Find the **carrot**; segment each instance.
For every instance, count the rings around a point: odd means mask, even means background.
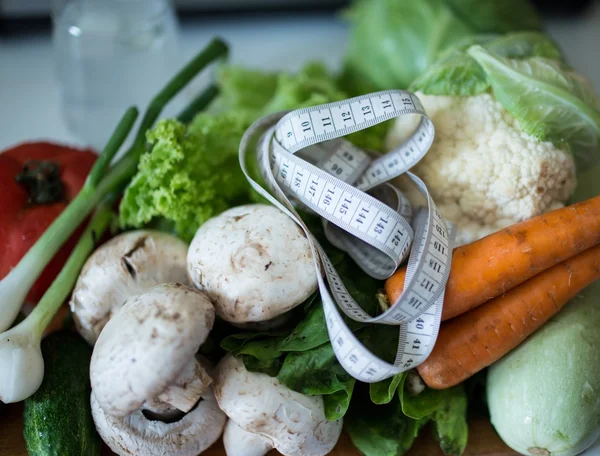
[[[450,319],[504,293],[550,267],[600,243],[600,195],[572,206],[565,207],[514,225],[470,244],[454,249],[450,276],[447,284],[443,309],[442,320]],[[395,303],[402,293],[406,272],[406,267],[400,269],[386,281],[385,290],[390,302]]]
[[[600,278],[600,245],[583,252],[539,274],[502,296],[496,298],[473,310],[442,324],[437,341],[431,354],[417,369],[426,384],[435,389],[445,389],[457,384],[496,361],[518,345],[554,315],[571,299],[592,282]]]

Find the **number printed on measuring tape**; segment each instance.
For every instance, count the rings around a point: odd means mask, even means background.
[[[267,116],[255,122],[245,133],[240,144],[240,165],[252,187],[296,222],[306,233],[313,254],[329,337],[338,361],[350,375],[363,382],[380,381],[417,366],[430,354],[438,334],[445,288],[450,271],[454,234],[441,215],[423,182],[409,170],[421,160],[433,143],[434,127],[416,96],[406,91],[390,90],[361,96],[342,101]],[[296,211],[297,206],[311,211],[323,219],[327,239],[335,246],[344,251],[369,275],[378,279],[388,278],[408,256],[407,272],[401,297],[379,316],[370,316],[354,300],[325,252]],[[421,121],[409,139],[392,151],[374,158],[342,137],[402,115],[421,115]],[[377,357],[359,341],[343,320],[342,313],[354,320],[367,324],[399,325],[399,339],[395,361],[391,363]],[[414,213],[406,197],[388,181],[402,175],[407,176],[427,199],[427,206]],[[267,188],[263,188],[251,178],[247,168],[247,159],[256,161]]]

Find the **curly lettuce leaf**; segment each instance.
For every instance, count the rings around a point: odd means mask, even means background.
[[[217,80],[222,94],[218,104],[220,110],[230,111],[244,111],[252,117],[257,118],[276,112],[297,109],[346,99],[350,96],[340,89],[338,82],[333,75],[322,63],[309,62],[298,73],[280,72],[263,72],[239,66],[222,66],[217,75]],[[346,138],[356,145],[365,149],[376,151],[383,151],[383,141],[389,125],[387,123],[377,125],[365,130],[351,134]]]
[[[267,105],[274,96],[277,88],[278,74],[274,72],[266,72],[236,65],[223,65],[218,69],[217,76],[217,80],[220,91],[219,101],[221,109],[226,110],[242,110],[253,111],[258,115],[265,105]]]
[[[151,149],[141,157],[137,173],[126,190],[120,205],[120,222],[123,227],[143,227],[158,219],[171,221],[176,232],[182,239],[189,242],[202,222],[230,207],[248,200],[250,190],[237,162],[239,139],[253,120],[242,113],[225,113],[215,116],[204,114],[197,116],[189,127],[175,120],[163,120],[146,134]]]
[[[512,31],[541,30],[541,21],[529,2],[525,0],[356,0],[347,15],[352,26],[342,81],[345,89],[352,95],[378,90],[406,88],[430,66],[442,52],[468,37],[480,33],[506,33]]]
[[[599,145],[600,131],[600,112],[598,108],[600,101],[585,78],[572,71],[562,62],[545,57],[533,57],[522,59],[509,59],[491,53],[480,46],[473,46],[467,51],[484,70],[492,88],[494,95],[504,108],[518,120],[521,128],[524,132],[544,141],[550,141],[559,146],[567,144],[580,164],[590,162]]]

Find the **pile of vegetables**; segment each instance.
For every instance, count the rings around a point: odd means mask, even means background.
[[[7,403],[25,400],[25,436],[29,454],[99,455],[102,440],[117,454],[198,455],[222,436],[227,455],[263,455],[273,448],[285,455],[325,455],[333,449],[343,429],[364,456],[405,455],[424,426],[430,426],[446,455],[463,454],[468,441],[468,411],[487,404],[495,428],[506,443],[523,454],[579,454],[600,435],[600,380],[597,326],[600,310],[596,281],[600,278],[600,199],[596,168],[586,170],[599,154],[600,100],[583,77],[570,68],[557,45],[540,31],[540,21],[527,2],[452,0],[357,0],[347,14],[353,26],[342,75],[335,75],[315,61],[295,73],[262,71],[220,63],[214,84],[198,96],[177,118],[158,120],[162,107],[207,65],[227,54],[227,45],[216,39],[173,78],[148,106],[131,148],[111,164],[135,122],[137,109],[128,109],[98,159],[93,153],[45,143],[19,146],[0,155],[0,171],[9,191],[0,195],[1,209],[22,222],[1,221],[0,294],[0,401]],[[341,100],[370,90],[408,88],[417,93],[436,128],[435,144],[414,170],[426,183],[445,218],[457,223],[459,245],[454,251],[438,341],[428,360],[413,370],[374,384],[357,383],[337,362],[326,328],[309,245],[292,220],[263,201],[246,182],[238,163],[239,140],[253,121],[267,114]],[[387,309],[401,295],[407,270],[403,265],[385,282],[371,278],[325,238],[321,219],[305,212],[301,216],[325,250],[357,303],[372,315]],[[415,119],[404,117],[348,136],[354,145],[379,154],[403,141],[415,126]],[[347,322],[360,341],[381,358],[394,361],[398,328]],[[68,301],[74,330],[42,337],[63,302]],[[11,328],[25,299],[37,305],[28,317]],[[54,429],[52,420],[69,414],[69,434]],[[485,399],[480,391],[489,365]],[[422,203],[405,187],[415,207]],[[255,163],[248,164],[260,180]]]

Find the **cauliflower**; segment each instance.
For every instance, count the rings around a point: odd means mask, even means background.
[[[571,154],[565,149],[558,148],[550,142],[541,142],[521,131],[518,121],[505,111],[500,103],[487,93],[469,97],[426,95],[416,92],[436,128],[435,141],[427,155],[412,170],[424,180],[444,217],[457,224],[457,245],[468,243],[513,224],[562,206],[572,193],[576,185],[575,164]],[[397,119],[387,138],[387,147],[391,149],[401,143],[412,133],[418,121],[418,116],[404,116]],[[414,197],[409,190],[409,199]]]

